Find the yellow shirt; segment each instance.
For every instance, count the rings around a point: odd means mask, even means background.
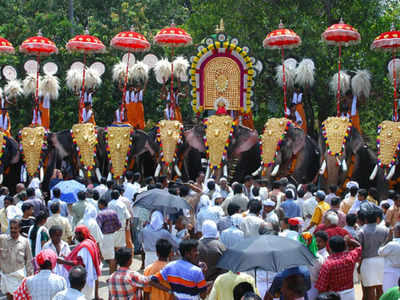
[[[329,210],[330,209],[330,205],[324,201],[319,201],[314,211],[313,215],[310,221],[318,225],[322,222],[322,218],[325,212]]]
[[[159,289],[152,287],[148,286],[143,289],[145,293],[146,292],[150,294],[150,300],[171,300],[173,299],[172,295]],[[144,276],[148,276],[153,275],[161,271],[168,263],[169,262],[157,260],[152,264],[146,267],[144,271]],[[164,286],[168,288],[170,288],[170,286],[166,281],[162,280],[159,282]]]
[[[244,282],[250,283],[253,287],[254,291],[258,294],[257,287],[256,289],[254,277],[251,276],[245,273],[241,273],[237,274],[230,271],[218,276],[214,282],[212,289],[208,298],[208,300],[232,300],[233,290],[237,284]]]

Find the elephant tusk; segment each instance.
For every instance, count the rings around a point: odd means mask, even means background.
[[[335,157],[336,159],[337,166],[340,166],[341,164],[340,160],[337,156]]]
[[[207,168],[205,178],[206,181],[210,176],[210,168],[209,164],[207,164]]]
[[[3,174],[0,174],[0,184],[4,183],[3,182]]]
[[[258,176],[262,170],[263,166],[262,164],[256,171],[251,174],[253,176]]]
[[[80,170],[79,168],[79,175],[80,177],[84,177],[84,173],[81,168]]]
[[[319,174],[322,175],[325,173],[327,164],[326,161],[327,160],[323,160],[322,164],[319,171]]]
[[[376,164],[369,178],[370,181],[373,181],[375,178],[377,174],[378,170],[378,165]]]
[[[40,177],[40,182],[42,183],[44,179],[44,170],[42,166],[40,169],[39,179]]]
[[[24,164],[22,167],[21,165],[21,182],[25,182],[27,181],[27,177],[26,168]]]
[[[109,172],[107,177],[107,181],[111,181],[112,180],[112,176],[111,172]]]
[[[227,164],[224,164],[223,171],[224,178],[225,176],[227,179],[228,175],[228,169]]]
[[[160,173],[161,169],[161,166],[159,162],[155,171],[155,177],[158,177]]]
[[[98,169],[100,168],[96,168],[95,171],[98,182],[100,182],[102,177],[101,174],[100,170]]]
[[[174,168],[175,172],[179,178],[180,177],[182,176],[182,175],[177,165],[175,163]]]
[[[348,169],[347,164],[345,159],[343,159],[341,165],[343,172],[345,172],[346,173]]]
[[[393,176],[395,172],[396,168],[396,167],[397,166],[393,165],[390,170],[387,176],[386,175],[386,180],[389,180],[387,181],[391,180],[391,179]]]
[[[280,165],[279,164],[275,165],[275,166],[272,171],[271,174],[272,177],[276,176],[279,170]]]

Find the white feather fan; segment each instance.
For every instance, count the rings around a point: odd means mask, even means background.
[[[60,90],[59,80],[56,76],[52,75],[46,75],[42,78],[39,89],[39,95],[44,97],[47,93],[49,95],[50,99],[54,100],[58,98],[59,96],[59,88]]]
[[[304,88],[305,87],[311,87],[314,83],[315,82],[314,75],[315,67],[314,62],[310,59],[306,58],[301,61],[296,69],[296,71],[295,84],[296,84]]]
[[[82,75],[82,71],[78,69],[70,69],[67,71],[66,82],[67,86],[71,91],[75,92],[81,89],[82,83],[82,79],[83,79]]]
[[[101,77],[98,72],[90,68],[86,68],[85,75],[85,88],[89,89],[93,89],[98,88],[101,84],[102,82]]]
[[[394,80],[393,63],[395,67],[396,79],[396,86],[398,87],[400,84],[400,59],[396,58],[391,60],[388,65],[388,72],[389,70],[388,76],[392,84],[393,84]]]
[[[289,65],[285,64],[285,79],[287,88],[293,88],[294,86],[296,71],[296,70],[297,69],[293,68],[287,66]],[[280,65],[275,68],[276,72],[276,74],[275,78],[277,82],[280,87],[283,87],[283,70],[282,65]]]
[[[352,90],[353,95],[359,97],[363,95],[366,98],[368,98],[370,94],[371,86],[371,81],[370,83],[371,76],[370,72],[367,70],[357,70],[356,75],[352,78],[351,82]]]
[[[156,64],[154,68],[154,72],[156,76],[157,81],[161,84],[165,82],[170,78],[171,74],[171,63],[166,59],[160,59]]]
[[[23,91],[25,96],[29,96],[31,94],[35,94],[36,90],[36,80],[37,82],[36,74],[28,74],[23,81]],[[39,76],[39,87],[42,79],[41,76]]]
[[[4,88],[4,92],[7,97],[11,98],[15,98],[22,95],[24,92],[24,90],[22,88],[22,84],[20,80],[14,79],[16,80],[11,80],[7,82],[6,86]]]
[[[146,82],[148,79],[148,75],[149,69],[148,65],[147,65],[142,62],[138,61],[138,62],[134,64],[131,68],[130,73],[131,71],[133,80],[137,81],[138,82]]]
[[[344,95],[350,88],[350,75],[347,74],[346,71],[340,71],[340,90],[342,95]],[[338,78],[338,73],[335,73],[332,78],[329,84],[330,89],[331,93],[335,95],[337,94]]]
[[[3,90],[0,86],[0,98],[3,98]]]
[[[123,83],[125,79],[126,68],[127,64],[126,63],[121,61],[113,66],[112,73],[112,78],[114,82],[118,82]],[[129,68],[128,70],[128,80],[130,81],[132,78],[131,70]]]
[[[182,56],[178,56],[173,62],[174,76],[176,76],[179,80],[184,81],[183,79],[187,78],[187,71],[189,67],[189,61]]]

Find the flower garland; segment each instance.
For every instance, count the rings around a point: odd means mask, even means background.
[[[327,153],[332,156],[336,156],[337,158],[341,157],[344,151],[346,142],[347,142],[352,128],[352,124],[351,119],[348,124],[348,126],[344,136],[341,149],[339,152],[335,153],[332,151],[330,149],[328,141],[327,133],[325,125],[325,122],[322,123],[321,129],[323,138],[327,149]]]
[[[293,124],[292,121],[288,120],[286,123],[285,129],[278,141],[276,148],[276,151],[274,156],[273,161],[269,162],[266,163],[262,161],[261,164],[264,167],[270,167],[274,165],[275,164],[277,155],[281,148],[281,146],[289,128],[294,125]],[[260,152],[262,158],[263,153],[263,149],[261,140],[262,136],[260,136],[260,141],[259,143],[260,147]],[[263,131],[265,131],[265,126],[264,129]]]
[[[377,162],[379,166],[379,167],[383,168],[384,166],[380,157],[381,153],[380,144],[381,142],[378,136],[377,141]],[[395,151],[393,157],[391,161],[388,165],[388,168],[390,168],[395,165],[396,161],[397,161],[398,153],[400,149],[400,142],[399,142]],[[382,128],[382,124],[378,125],[377,134],[379,136],[381,132]]]
[[[38,167],[35,173],[33,174],[27,174],[31,177],[39,177],[39,172],[42,167],[43,167],[43,163],[46,157],[45,150],[47,150],[49,130],[45,129],[44,132],[43,140],[40,152],[40,158]],[[22,160],[25,162],[25,157],[24,150],[21,143],[20,145],[20,151]],[[22,139],[22,130],[20,130],[18,134],[18,138],[20,142]],[[5,148],[5,142],[4,144],[5,139],[4,138],[3,145],[3,150],[0,157],[0,159],[3,154],[3,152]]]
[[[105,128],[106,142],[106,147],[107,157],[110,163],[110,169],[113,179],[115,179],[117,180],[121,178],[121,176],[115,176],[114,173],[114,168],[112,163],[110,149],[108,141],[109,134],[108,129],[108,127]],[[122,176],[125,176],[128,166],[129,158],[130,157],[133,144],[132,141],[132,136],[134,132],[134,128],[131,128],[130,131],[130,137],[129,146],[125,161],[124,166],[124,168]]]
[[[235,128],[237,124],[237,121],[233,120],[231,126],[229,135],[225,143],[224,149],[220,163],[217,165],[210,165],[210,169],[215,169],[213,170],[219,169],[222,167],[224,158],[225,159],[227,159],[227,152],[233,133]],[[206,157],[208,161],[209,159],[209,148],[206,133],[203,137],[204,145],[205,143],[206,153]],[[208,126],[208,118],[207,118],[203,120],[203,124],[206,130]]]
[[[246,89],[246,95],[245,99],[246,103],[246,112],[242,106],[240,109],[242,113],[249,113],[251,110],[251,102],[252,90],[251,86],[252,80],[255,74],[252,60],[247,52],[242,48],[236,45],[238,44],[231,41],[221,42],[213,39],[214,42],[208,45],[204,45],[203,49],[198,52],[197,55],[192,58],[192,62],[190,72],[192,88],[191,93],[193,99],[191,103],[193,111],[197,114],[204,111],[204,106],[198,106],[198,97],[197,93],[199,89],[198,85],[197,87],[196,75],[200,66],[198,66],[200,59],[206,54],[211,51],[217,51],[221,48],[226,49],[225,51],[226,53],[234,51],[242,58],[242,62],[245,68],[245,72],[247,76],[247,81],[248,85]],[[226,81],[226,87],[222,86],[222,90],[225,90],[228,84]]]
[[[183,126],[184,125],[180,124],[179,132],[179,136],[175,150],[174,157],[173,155],[173,160],[169,163],[165,161],[164,155],[163,146],[161,139],[160,128],[160,122],[159,122],[156,127],[156,138],[158,145],[159,143],[160,150],[160,154],[161,162],[167,167],[168,167],[172,164],[174,164],[177,158],[178,146],[178,145],[182,144]]]
[[[92,175],[91,173],[93,169],[95,164],[95,160],[94,159],[96,156],[96,147],[98,143],[98,133],[96,128],[95,126],[94,131],[96,138],[94,146],[93,155],[93,164],[89,166],[86,166],[83,161],[81,152],[76,140],[72,128],[70,131],[73,142],[73,143],[75,146],[81,164],[88,175],[88,177],[91,177]]]

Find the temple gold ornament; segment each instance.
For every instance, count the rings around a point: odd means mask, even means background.
[[[93,168],[95,164],[94,158],[95,148],[97,144],[97,135],[96,130],[94,124],[90,123],[82,123],[78,124],[74,124],[72,128],[72,132],[75,143],[79,150],[78,151],[80,155],[80,159],[83,166],[89,169]]]
[[[261,135],[262,153],[261,157],[264,165],[267,166],[273,162],[277,151],[278,144],[282,138],[288,126],[291,122],[288,118],[271,118],[265,123],[263,135]]]
[[[206,126],[205,130],[206,134],[206,138],[208,149],[208,154],[209,164],[211,167],[215,166],[219,166],[226,151],[227,144],[231,133],[232,132],[233,120],[230,116],[217,116],[215,115],[208,118],[206,122]]]
[[[162,146],[163,157],[162,159],[165,164],[169,164],[173,162],[177,146],[181,138],[181,134],[183,126],[179,121],[173,120],[161,120],[158,125],[160,142]]]
[[[126,163],[126,159],[130,148],[131,142],[131,133],[132,127],[128,126],[125,127],[111,126],[107,128],[107,142],[112,168],[112,173],[114,176],[114,178],[119,178],[124,175]]]
[[[349,119],[346,117],[328,117],[323,123],[325,130],[326,142],[329,146],[329,149],[332,155],[339,154],[341,155],[343,150],[343,146],[346,140],[348,134],[349,124]]]
[[[44,127],[24,127],[21,131],[20,135],[21,139],[21,143],[24,155],[23,155],[26,166],[26,169],[29,176],[34,177],[40,166],[41,152],[42,147],[45,140],[46,131]]]
[[[379,145],[378,158],[381,162],[381,164],[387,166],[392,162],[393,158],[396,154],[397,148],[400,142],[400,123],[386,120],[382,122],[379,126],[380,127],[380,131],[378,135]]]

